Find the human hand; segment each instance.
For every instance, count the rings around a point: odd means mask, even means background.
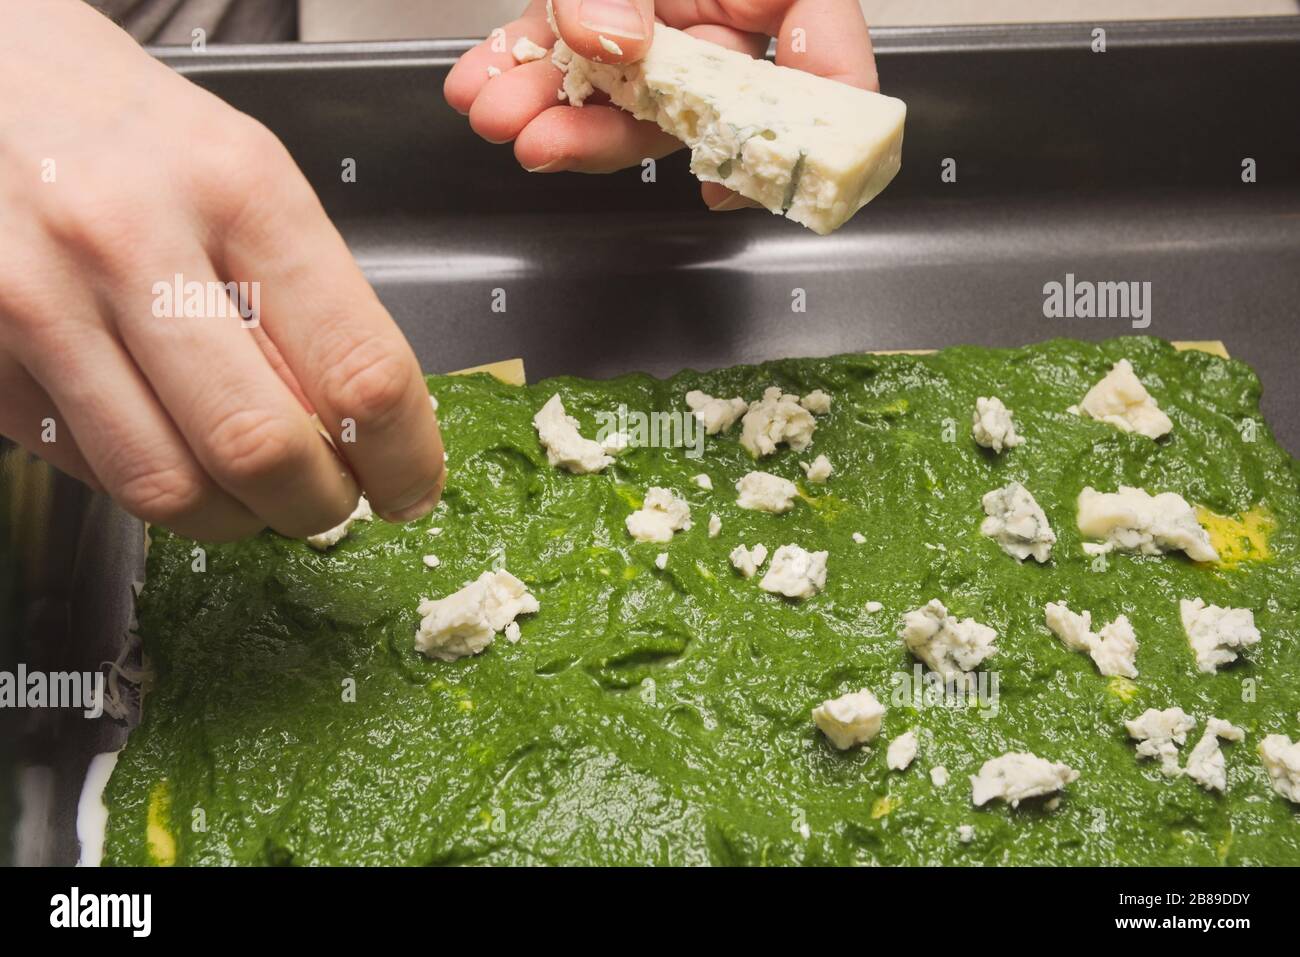
[[[562,76],[548,58],[517,65],[510,51],[521,35],[549,49],[555,40],[547,21],[545,0],[533,0],[519,19],[504,26],[503,42],[490,38],[463,55],[446,78],[444,93],[450,106],[467,115],[474,131],[492,143],[515,142],[515,155],[523,167],[534,172],[609,172],[667,155],[683,145],[653,124],[595,100],[580,108],[556,103]],[[777,37],[776,63],[873,91],[879,87],[870,38],[858,0],[718,0],[554,0],[555,21],[566,43],[579,55],[608,62],[632,62],[644,56],[650,45],[655,19],[700,38],[761,58],[771,37]],[[702,196],[711,210],[722,211],[757,205],[717,183],[702,183]],[[615,42],[623,54],[613,54],[599,42],[602,35]],[[801,42],[795,44],[796,30],[802,30]],[[489,66],[502,72],[489,77]]]
[[[362,486],[379,515],[406,521],[432,509],[445,479],[441,439],[416,359],[286,150],[268,130],[152,59],[112,23],[79,0],[15,0],[0,18],[0,209],[5,210],[0,255],[0,432],[95,488],[103,488],[136,516],[200,540],[236,540],[268,526],[293,538],[323,531],[349,516]],[[187,317],[184,302],[166,302],[177,279],[207,298]],[[220,283],[247,283],[244,307],[260,306],[245,319]],[[338,453],[316,432],[313,410],[334,439]]]

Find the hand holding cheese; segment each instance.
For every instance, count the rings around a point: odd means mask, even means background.
[[[761,0],[743,5],[709,4],[713,22],[702,22],[698,4],[674,0],[554,0],[554,19],[565,76],[549,58],[517,64],[510,51],[520,36],[548,46],[554,43],[544,0],[534,0],[522,18],[462,57],[447,79],[444,92],[452,106],[467,114],[475,131],[493,142],[515,141],[516,156],[529,171],[609,172],[670,153],[682,145],[664,129],[682,136],[693,148],[693,170],[704,180],[704,201],[717,212],[755,204],[727,188],[734,185],[767,206],[824,233],[836,227],[887,183],[898,166],[904,108],[900,101],[862,93],[878,88],[871,42],[858,4],[852,0]],[[612,100],[638,117],[591,100],[578,110],[556,98],[561,86],[584,92],[585,82],[614,91]],[[696,38],[760,59],[771,35],[777,38],[776,62],[789,72],[699,43]],[[707,124],[689,122],[699,106],[705,108]],[[660,21],[657,36],[651,24],[652,6]],[[758,121],[765,109],[774,121]]]

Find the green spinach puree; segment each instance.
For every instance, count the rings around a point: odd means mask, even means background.
[[[206,571],[194,571],[193,543],[155,528],[137,618],[156,678],[106,792],[108,864],[1300,864],[1300,810],[1272,791],[1256,748],[1265,734],[1300,732],[1300,471],[1259,417],[1260,382],[1246,365],[1145,337],[1091,344],[1059,340],[1010,351],[959,346],[931,355],[850,355],[602,382],[560,377],[517,388],[484,376],[430,377],[450,458],[446,496],[431,518],[403,526],[363,521],[326,553],[272,534],[206,549]],[[756,399],[768,385],[833,396],[809,449],[753,461],[738,442],[740,426],[708,439],[700,460],[681,448],[631,447],[601,474],[575,475],[549,466],[530,420],[555,391],[591,438],[600,412],[684,410],[687,390]],[[1085,556],[1075,522],[1075,499],[1085,484],[1107,492],[1122,484],[1178,493],[1197,506],[1224,560],[1200,566],[1183,554]],[[421,598],[446,596],[501,562],[540,599],[540,613],[519,618],[523,637],[448,664],[413,650]],[[985,700],[927,700],[898,632],[902,614],[934,598],[999,632]],[[1138,758],[1122,723],[1147,709],[1178,705],[1197,720],[1179,759],[1184,763],[1211,714],[1244,728],[1244,742],[1223,742],[1229,786],[1220,795]],[[1093,612],[1095,627],[1126,613],[1138,633],[1138,679],[1104,678],[1087,655],[1069,651],[1044,626],[1044,605],[1057,600]],[[982,495],[1015,479],[1043,506],[1059,539],[1048,564],[1016,561],[980,532]],[[1123,356],[1175,424],[1158,442],[1067,412]],[[986,760],[1019,749],[1081,771],[1055,801],[972,806],[969,778]],[[801,603],[770,595],[732,570],[727,554],[739,543],[829,550],[826,590]],[[1215,675],[1199,672],[1180,621],[1178,600],[1253,609],[1263,640]],[[815,704],[866,686],[887,706],[882,733],[869,747],[835,751],[809,719]],[[693,524],[666,546],[633,542],[623,523],[651,485],[672,489],[689,500]],[[801,497],[784,516],[738,509],[733,483],[756,467],[796,481]],[[1026,444],[996,455],[972,441],[971,414],[978,396],[998,395],[1012,411]],[[887,741],[916,728],[921,753],[904,772],[886,769]],[[822,453],[835,465],[828,484],[808,484],[798,464]],[[952,774],[946,787],[930,781],[936,764]],[[691,481],[701,471],[712,477],[712,492]],[[707,536],[714,511],[723,530]]]

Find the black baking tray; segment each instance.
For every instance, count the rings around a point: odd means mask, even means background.
[[[704,210],[682,153],[660,162],[655,183],[643,183],[639,169],[605,176],[527,174],[508,148],[481,142],[440,96],[445,72],[473,40],[153,50],[167,64],[265,123],[285,141],[428,371],[444,371],[522,355],[531,379],[563,372],[602,377],[636,369],[659,373],[787,356],[969,344],[1016,345],[1057,336],[1101,338],[1135,331],[1129,319],[1048,319],[1043,312],[1044,284],[1066,279],[1151,282],[1151,325],[1140,331],[1170,339],[1220,339],[1264,381],[1264,415],[1290,451],[1300,452],[1300,378],[1295,371],[1300,266],[1300,18],[1105,24],[1106,53],[1092,52],[1094,24],[876,30],[882,86],[909,103],[903,170],[891,186],[842,230],[826,238],[756,210],[713,215]],[[130,613],[130,582],[143,574],[142,528],[113,505],[7,448],[0,454],[0,662],[50,670],[95,669],[119,649]],[[77,859],[74,810],[89,757],[124,741],[125,726],[68,712],[0,712],[0,861],[67,864]],[[27,810],[18,840],[13,824],[20,790]],[[944,160],[956,160],[956,183],[940,179]],[[1257,182],[1241,181],[1246,158],[1255,160]],[[357,163],[357,182],[342,182],[347,157]],[[791,311],[793,291],[803,289],[807,312]],[[496,289],[506,291],[506,312],[491,309]]]

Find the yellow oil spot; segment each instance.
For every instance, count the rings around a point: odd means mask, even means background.
[[[1233,844],[1234,833],[1230,824],[1229,829],[1223,838],[1216,846],[1218,860],[1221,865],[1225,862]]]
[[[629,581],[637,577],[639,573],[639,569],[637,567],[628,565],[624,567],[622,575],[623,579]]]
[[[826,494],[815,496],[810,496],[802,485],[797,485],[797,495],[815,511],[822,520],[832,522],[843,512],[845,505],[844,501],[833,494]]]
[[[871,809],[871,819],[876,820],[887,815],[898,806],[898,802],[888,796],[884,796],[875,800]]]
[[[460,710],[467,712],[472,712],[475,707],[474,702],[470,699],[466,698],[457,702],[457,705]]]
[[[639,510],[643,504],[643,500],[639,494],[630,486],[622,485],[615,486],[616,493],[634,510]]]
[[[175,839],[170,829],[170,794],[168,782],[164,779],[156,783],[150,793],[147,814],[146,842],[149,855],[155,864],[162,866],[172,866],[176,861],[176,846]]]
[[[481,810],[479,813],[479,818],[485,829],[491,829],[494,818],[492,813],[487,810]]]
[[[695,566],[702,577],[711,581],[716,579],[712,571],[705,565],[702,562],[696,561]]]
[[[1126,703],[1132,701],[1139,689],[1138,685],[1130,679],[1122,676],[1116,676],[1109,679],[1107,685],[1108,691]]]
[[[1265,561],[1271,557],[1269,537],[1276,524],[1274,517],[1266,508],[1260,507],[1245,512],[1238,516],[1223,516],[1203,507],[1197,507],[1197,519],[1208,533],[1212,544],[1220,556],[1219,567],[1232,568],[1246,561]]]

